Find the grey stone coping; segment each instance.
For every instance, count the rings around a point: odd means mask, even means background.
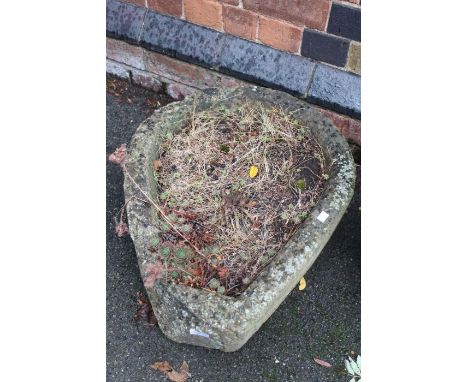
[[[360,81],[360,77],[319,63],[314,75],[312,85],[307,96],[309,101],[319,105],[360,119],[361,102]]]
[[[318,108],[283,92],[259,87],[245,87],[234,89],[212,89],[160,109],[140,125],[134,135],[127,153],[126,164],[128,172],[135,180],[139,187],[125,176],[124,187],[130,233],[134,243],[142,276],[145,277],[146,264],[154,262],[154,257],[147,246],[151,239],[158,235],[157,223],[159,218],[152,207],[141,198],[131,198],[142,195],[137,187],[154,196],[158,191],[151,162],[159,157],[160,146],[168,132],[177,133],[185,124],[194,106],[195,97],[198,111],[205,110],[215,104],[228,108],[247,102],[260,102],[271,107],[281,107],[306,125],[324,150],[329,176],[319,200],[297,232],[256,280],[239,297],[229,297],[177,284],[157,283],[147,291],[162,332],[174,341],[227,351],[236,351],[254,334],[284,300],[314,262],[337,226],[347,207],[353,194],[355,178],[355,167],[347,143],[333,124]]]
[[[360,77],[351,73],[320,64],[320,75],[317,79],[316,67],[318,63],[308,58],[288,53],[238,37],[226,34],[172,17],[160,14],[151,10],[115,0],[107,0],[107,36],[121,39],[144,48],[218,71],[265,86],[285,91],[313,103],[356,118],[360,118]],[[329,75],[323,74],[328,71]]]

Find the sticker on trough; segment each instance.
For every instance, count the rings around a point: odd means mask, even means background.
[[[322,211],[317,217],[318,220],[323,223],[325,222],[329,215],[329,214],[324,211]]]
[[[202,337],[209,338],[209,335],[203,332],[201,332],[195,329],[191,328],[189,332],[190,332],[191,335],[201,336]]]

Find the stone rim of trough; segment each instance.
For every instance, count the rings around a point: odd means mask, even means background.
[[[174,341],[227,351],[237,351],[261,326],[294,288],[319,255],[342,217],[353,195],[355,179],[355,165],[347,143],[335,126],[319,109],[284,92],[255,86],[235,89],[209,89],[179,102],[175,102],[157,110],[139,126],[132,139],[126,158],[127,171],[144,191],[153,196],[156,190],[152,161],[158,157],[159,146],[168,132],[175,132],[183,126],[187,116],[193,111],[195,98],[198,110],[203,110],[215,103],[222,103],[227,107],[234,102],[258,101],[293,112],[294,116],[312,128],[315,137],[324,150],[329,164],[333,162],[322,195],[298,231],[286,244],[274,259],[239,297],[230,297],[178,284],[157,283],[147,291],[160,328],[165,335]],[[137,187],[125,176],[124,187],[129,228],[135,247],[141,274],[145,277],[145,265],[155,260],[148,248],[151,239],[159,235],[155,223],[158,218],[149,204],[131,196],[142,195]]]

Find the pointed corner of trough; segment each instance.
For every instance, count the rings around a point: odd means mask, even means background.
[[[157,283],[147,291],[161,330],[168,337],[177,342],[217,349],[227,352],[235,351],[242,347],[271,315],[295,287],[314,262],[329,239],[342,217],[353,195],[355,180],[355,165],[347,143],[331,121],[317,108],[286,93],[256,86],[233,89],[209,90],[161,108],[139,126],[133,138],[127,154],[126,167],[136,184],[126,177],[124,185],[130,233],[134,243],[142,276],[145,277],[145,266],[153,256],[148,249],[149,240],[159,234],[155,224],[156,215],[148,203],[133,197],[141,192],[140,188],[151,195],[156,192],[151,161],[158,158],[160,146],[168,132],[177,133],[182,127],[196,104],[197,110],[203,110],[216,103],[229,107],[235,103],[260,102],[289,111],[312,130],[315,137],[324,150],[330,165],[329,177],[319,200],[299,229],[258,278],[239,297],[229,297],[180,285]]]

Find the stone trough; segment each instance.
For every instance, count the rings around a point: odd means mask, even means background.
[[[320,199],[298,231],[287,243],[265,270],[260,274],[239,297],[230,297],[181,285],[157,283],[147,291],[160,328],[166,336],[177,342],[217,349],[228,352],[235,351],[242,347],[270,316],[298,283],[314,262],[329,239],[349,204],[354,190],[355,168],[347,143],[330,121],[319,109],[283,92],[257,87],[246,87],[233,90],[209,90],[197,96],[197,110],[204,110],[216,103],[228,108],[235,103],[257,101],[269,106],[278,106],[290,112],[312,130],[313,134],[324,150],[327,162],[330,167],[329,176]],[[158,236],[157,215],[150,204],[131,196],[142,197],[141,189],[156,199],[157,187],[151,162],[158,158],[160,145],[169,131],[175,133],[183,127],[187,117],[193,110],[194,100],[192,96],[181,102],[173,103],[158,110],[138,127],[127,153],[126,164],[127,170],[139,187],[126,177],[124,184],[130,233],[134,243],[142,276],[145,277],[146,264],[155,260],[148,248],[151,239]]]

